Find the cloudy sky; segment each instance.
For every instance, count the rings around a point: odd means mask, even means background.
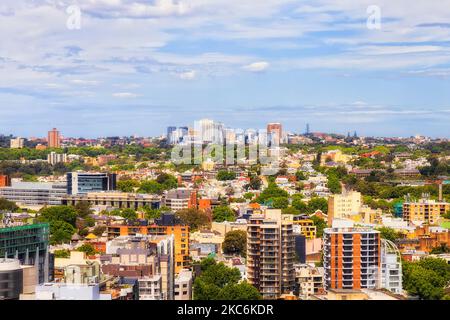
[[[192,125],[194,120],[207,117],[222,121],[228,126],[238,128],[263,128],[268,121],[280,121],[288,131],[303,132],[308,121],[313,131],[345,133],[356,130],[360,135],[397,136],[424,135],[450,137],[450,0],[407,0],[102,0],[0,0],[0,133],[27,136],[44,136],[49,128],[58,127],[65,136],[156,135],[163,133],[168,125]],[[380,29],[368,28],[367,21],[372,12],[370,5],[377,5],[381,11]],[[76,8],[80,8],[81,18],[77,25]]]

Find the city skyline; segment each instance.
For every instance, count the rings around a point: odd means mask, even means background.
[[[0,126],[5,134],[12,133],[22,136],[35,136],[53,127],[58,127],[68,136],[157,135],[164,132],[166,126],[190,123],[199,118],[211,118],[243,128],[262,127],[268,122],[282,122],[287,131],[302,131],[306,123],[310,123],[316,131],[345,133],[349,130],[368,136],[410,136],[418,134],[434,137],[448,137],[448,123],[450,119],[449,90],[450,60],[448,44],[450,8],[448,0],[438,4],[422,1],[412,8],[405,0],[393,2],[385,0],[376,2],[380,13],[380,28],[368,28],[372,1],[308,1],[274,0],[259,2],[185,0],[131,1],[16,1],[6,0],[0,5],[2,44],[0,51],[0,72],[9,76],[0,78]],[[68,23],[72,17],[67,10],[72,5],[80,6],[80,27],[69,28]],[[28,50],[23,50],[23,43],[28,43]]]

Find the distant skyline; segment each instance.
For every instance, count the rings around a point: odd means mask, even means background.
[[[356,131],[363,136],[413,136],[417,134],[434,137],[450,138],[450,0],[433,1],[419,0],[412,5],[408,0],[349,1],[345,0],[269,0],[262,1],[219,0],[2,0],[0,7],[0,134],[43,137],[55,126],[64,136],[93,138],[103,136],[156,136],[165,133],[167,126],[191,126],[196,119],[209,118],[223,122],[230,127],[263,129],[268,122],[282,122],[285,131],[303,133],[307,122],[313,131],[345,134]],[[371,30],[367,26],[367,8],[375,3],[381,9],[381,30]],[[75,3],[81,10],[80,29],[68,30],[66,9]]]

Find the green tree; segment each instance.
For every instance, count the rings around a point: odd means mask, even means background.
[[[326,199],[318,197],[313,197],[308,203],[308,209],[307,207],[308,213],[313,213],[317,210],[321,210],[322,212],[326,214],[328,210],[328,202]]]
[[[220,181],[233,180],[236,178],[236,173],[231,171],[224,170],[220,170],[217,174],[216,178]]]
[[[139,188],[140,185],[138,181],[130,179],[128,180],[119,180],[117,183],[117,189],[120,191],[129,193],[134,192],[135,188]]]
[[[54,220],[50,221],[50,244],[53,245],[59,244],[66,243],[70,242],[72,236],[76,231],[76,229],[70,224],[62,220]]]
[[[57,258],[69,258],[70,256],[70,250],[66,249],[61,249],[59,250],[55,250],[53,253],[54,257]]]
[[[140,187],[138,191],[143,193],[152,194],[162,194],[164,189],[162,185],[157,182],[153,180],[148,180],[142,182]]]
[[[183,209],[176,212],[176,216],[180,219],[182,223],[189,226],[191,230],[191,231],[195,231],[202,227],[207,226],[209,223],[209,219],[208,215],[204,212],[200,210],[193,208],[189,208],[191,209]]]
[[[218,293],[217,298],[220,300],[261,300],[262,296],[256,288],[247,282],[244,281],[237,284],[228,284]]]
[[[300,181],[306,180],[307,178],[304,173],[300,170],[298,170],[295,175],[296,175],[297,180]]]
[[[71,206],[55,206],[51,207],[46,207],[42,208],[39,212],[39,220],[47,222],[60,221],[66,222],[72,226],[75,226],[77,216],[78,216],[77,210]]]
[[[292,201],[292,207],[293,207],[301,213],[305,213],[308,212],[308,207],[306,203],[304,202],[299,198],[294,198]]]
[[[122,210],[121,209],[120,216],[128,220],[137,220],[138,216],[135,210],[130,208],[126,208]]]
[[[297,215],[301,214],[300,210],[299,210],[292,206],[289,206],[289,207],[282,209],[282,214],[288,214]]]
[[[177,188],[178,184],[177,178],[169,174],[165,173],[162,173],[157,177],[156,182],[162,185],[163,189],[166,190]]]
[[[391,228],[387,227],[383,227],[376,229],[381,232],[380,233],[381,238],[394,242],[401,237],[400,233]]]
[[[230,268],[221,263],[216,263],[214,260],[208,259],[207,263],[202,264],[202,273],[194,280],[194,300],[215,300],[226,299],[232,300],[259,299],[261,295],[257,295],[255,291],[248,287],[246,283],[237,284],[241,277],[239,270],[236,268]]]
[[[328,177],[327,186],[333,194],[341,193],[342,189],[339,179],[336,174],[329,174]]]
[[[4,198],[0,198],[0,211],[3,211],[14,212],[20,208],[13,202],[9,201],[8,200]]]
[[[327,229],[327,222],[323,219],[319,217],[315,216],[311,216],[310,218],[313,222],[316,227],[316,236],[317,238],[321,238],[323,236],[323,232],[326,227]]]
[[[92,256],[96,254],[97,252],[93,246],[92,244],[88,243],[83,243],[79,248],[78,246],[77,251],[86,253],[87,256]]]
[[[222,246],[223,252],[226,254],[231,254],[235,255],[236,254],[240,255],[244,257],[246,256],[247,242],[247,233],[242,230],[234,230],[226,233]]]
[[[251,200],[254,198],[255,194],[251,192],[248,192],[243,195],[244,199]]]
[[[102,225],[99,225],[95,227],[92,233],[98,237],[101,237],[102,235],[106,230],[106,226]]]
[[[217,222],[231,221],[235,221],[236,217],[235,213],[231,208],[227,206],[222,205],[213,209],[213,220]]]
[[[270,199],[281,197],[288,198],[288,193],[284,190],[278,187],[275,182],[270,182],[267,188],[262,191],[260,195],[257,199],[259,203],[263,203],[269,200]]]
[[[287,197],[274,197],[276,198],[271,198],[268,200],[272,201],[272,207],[275,209],[284,209],[288,207],[289,205],[289,201]]]
[[[418,297],[423,300],[436,300],[445,298],[445,292],[444,288],[447,286],[450,279],[450,265],[447,264],[445,260],[437,258],[426,258],[413,262],[403,261],[402,271],[403,269],[403,287],[410,295]]]
[[[93,214],[93,210],[92,210],[90,205],[89,202],[83,201],[79,202],[74,206],[74,207],[77,212],[77,215],[82,218],[85,218],[90,215]]]

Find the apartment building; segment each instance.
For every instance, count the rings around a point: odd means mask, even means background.
[[[106,255],[101,257],[102,267],[102,272],[107,275],[131,278],[138,280],[139,300],[174,300],[174,236],[152,236],[138,235],[136,236],[122,236],[107,242]]]
[[[316,267],[315,264],[294,264],[295,270],[295,281],[296,289],[295,291],[296,295],[303,299],[306,299],[310,296],[317,294],[321,294],[325,291],[324,288],[324,267]]]
[[[261,214],[253,214],[249,219],[247,230],[247,273],[248,281],[258,289],[262,295],[264,299],[277,299],[283,294],[289,294],[294,290],[295,282],[294,262],[295,256],[294,248],[295,244],[293,230],[293,223],[281,214],[281,210],[275,209],[267,209]]]
[[[361,193],[354,191],[344,191],[343,193],[331,195],[328,199],[328,223],[331,227],[333,219],[337,219],[346,218],[359,214],[360,210],[362,204]]]
[[[425,223],[432,225],[437,223],[440,217],[448,211],[450,211],[450,203],[445,202],[426,199],[422,199],[416,202],[408,201],[403,203],[403,220],[418,224]]]
[[[193,272],[189,270],[185,269],[184,269],[179,272],[179,273],[175,279],[175,283],[174,292],[175,300],[192,300],[193,278]]]
[[[380,232],[369,228],[362,228],[346,227],[344,228],[326,228],[324,231],[323,247],[325,275],[325,285],[326,289],[358,289],[367,288],[372,289],[377,287],[378,274],[381,264],[381,259]]]
[[[169,208],[173,211],[177,211],[182,209],[195,208],[197,205],[197,195],[195,191],[190,189],[182,188],[177,189],[169,190],[163,198],[163,205]]]

